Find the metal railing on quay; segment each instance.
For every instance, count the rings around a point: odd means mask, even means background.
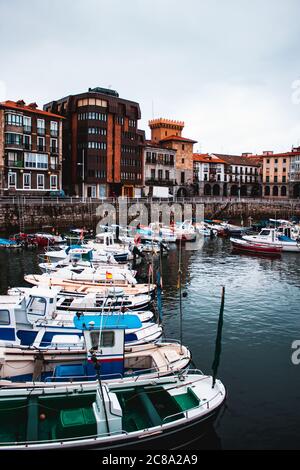
[[[42,205],[51,205],[80,204],[85,203],[92,204],[117,203],[121,202],[131,204],[135,203],[139,204],[148,203],[169,203],[170,205],[176,203],[203,203],[209,204],[213,203],[244,204],[281,205],[290,206],[300,205],[300,199],[259,198],[245,197],[232,197],[204,196],[160,198],[148,198],[144,197],[138,198],[132,198],[122,197],[118,198],[112,197],[99,198],[81,197],[58,197],[25,195],[19,196],[0,196],[0,203],[4,205],[18,204],[29,205],[33,204]]]

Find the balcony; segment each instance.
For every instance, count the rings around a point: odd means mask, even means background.
[[[300,181],[300,172],[291,172],[289,175],[289,181],[292,182]]]
[[[45,128],[39,127],[37,129],[37,134],[40,135],[45,135]]]
[[[57,171],[61,170],[61,164],[50,163],[49,166],[49,170],[52,171]]]
[[[50,129],[50,133],[51,137],[58,137],[58,130]]]
[[[24,150],[31,150],[32,149],[32,145],[29,143],[25,143],[23,144]]]
[[[153,178],[146,178],[145,180],[145,184],[148,185],[168,186],[172,186],[175,184],[175,180],[171,179]]]
[[[8,160],[7,162],[7,166],[10,168],[22,168],[23,166],[23,161],[21,160]]]
[[[24,125],[23,128],[23,132],[27,134],[29,133],[30,134],[32,130],[32,128],[33,127]]]
[[[22,142],[16,143],[18,142],[6,142],[5,144],[5,148],[8,149],[14,149],[23,150],[23,144]]]

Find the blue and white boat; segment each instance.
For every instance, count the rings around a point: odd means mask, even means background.
[[[266,228],[261,230],[261,232],[257,235],[246,235],[242,237],[244,240],[255,243],[261,243],[273,246],[281,247],[283,252],[293,252],[300,253],[300,242],[295,240],[284,234],[279,234],[276,229],[272,228]]]
[[[62,386],[72,381],[82,382],[93,381],[97,384],[97,376],[95,368],[95,360],[100,367],[99,372],[101,379],[109,380],[129,378],[133,376],[153,377],[177,373],[188,367],[191,357],[190,351],[184,346],[176,342],[165,342],[153,344],[144,344],[128,347],[125,343],[125,331],[139,328],[139,318],[134,315],[111,315],[106,317],[96,317],[89,322],[85,316],[74,319],[75,324],[78,329],[83,331],[83,337],[79,339],[75,335],[67,338],[62,335],[55,335],[53,345],[41,348],[20,346],[0,347],[0,387],[26,383],[26,385],[42,386],[57,382]]]
[[[52,289],[40,289],[40,294],[35,296],[31,295],[29,303],[27,297],[0,296],[0,345],[21,345],[38,347],[49,347],[54,341],[54,337],[58,335],[64,339],[67,343],[72,335],[72,340],[82,341],[83,333],[74,323],[73,314],[67,313],[57,313],[55,310],[55,300],[57,293],[53,287]],[[135,323],[136,326],[125,331],[125,340],[126,344],[131,345],[141,344],[153,341],[157,341],[162,335],[162,327],[154,323],[148,322],[144,323],[135,315],[133,316],[137,319]],[[95,315],[84,315],[86,323],[92,321],[97,322],[97,318],[106,321],[110,314],[99,314]],[[120,322],[125,313],[119,313]]]
[[[20,244],[14,240],[4,239],[6,238],[0,238],[0,248],[20,248],[21,246],[21,244]]]

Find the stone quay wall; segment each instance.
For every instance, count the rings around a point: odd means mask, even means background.
[[[95,228],[96,224],[100,222],[107,212],[115,212],[114,222],[123,225],[125,211],[129,212],[128,223],[139,215],[138,207],[132,205],[140,203],[147,209],[149,214],[148,222],[150,222],[150,215],[153,204],[160,205],[162,212],[166,211],[166,207],[176,203],[181,207],[192,207],[192,214],[197,205],[203,204],[204,217],[210,219],[226,219],[236,221],[243,220],[244,225],[248,225],[249,217],[254,221],[268,218],[289,219],[293,216],[300,217],[300,201],[256,200],[251,199],[245,200],[233,200],[206,198],[189,198],[173,201],[157,200],[153,201],[145,200],[129,199],[121,206],[114,200],[72,199],[31,199],[23,198],[9,198],[0,200],[0,234],[7,234],[16,233],[20,231],[30,232],[40,230],[49,231],[53,230],[65,231],[72,226],[79,227]],[[190,218],[191,210],[184,213],[184,218]],[[144,218],[143,223],[148,223]]]

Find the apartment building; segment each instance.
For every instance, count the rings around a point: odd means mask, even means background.
[[[63,119],[60,115],[39,109],[36,103],[25,104],[24,100],[12,101],[8,100],[0,103],[0,194],[5,195],[19,195],[23,194],[44,195],[48,192],[62,190],[62,123]]]

